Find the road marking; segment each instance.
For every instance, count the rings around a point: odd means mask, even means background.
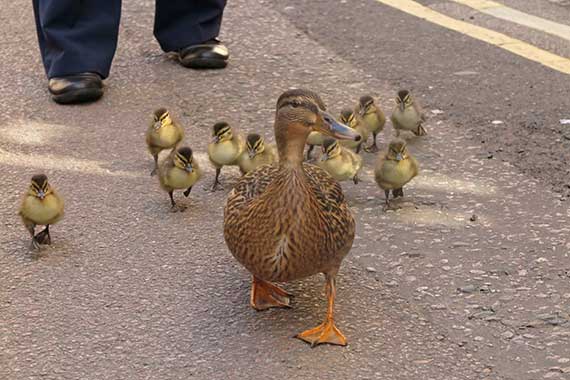
[[[562,57],[519,40],[513,38],[501,33],[452,18],[422,5],[412,0],[375,0],[379,2],[425,20],[441,26],[458,32],[488,43],[553,69],[566,74],[570,74],[570,59]]]
[[[570,26],[545,19],[529,14],[520,11],[490,0],[451,0],[457,3],[470,7],[482,13],[501,19],[515,23],[559,37],[570,41]]]

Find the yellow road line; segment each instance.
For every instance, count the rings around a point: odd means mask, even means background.
[[[375,0],[379,2],[443,27],[450,29],[488,43],[530,60],[543,64],[545,66],[566,74],[570,74],[570,60],[511,37],[501,33],[452,18],[422,5],[412,0]]]
[[[509,7],[494,1],[486,0],[451,0],[457,3],[470,7],[482,13],[501,19],[531,28],[568,40],[570,40],[570,26],[545,19],[529,14],[520,11]]]

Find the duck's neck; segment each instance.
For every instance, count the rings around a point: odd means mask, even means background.
[[[284,128],[276,124],[275,127],[276,142],[279,155],[279,163],[281,167],[292,169],[302,169],[302,164],[304,156],[304,151],[306,140],[310,131],[306,128]]]

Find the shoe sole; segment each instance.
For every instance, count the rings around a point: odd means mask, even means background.
[[[180,62],[184,67],[196,69],[219,69],[227,67],[227,60],[222,59],[206,58],[208,59],[202,58],[196,58],[186,62],[180,59]]]
[[[57,95],[51,95],[54,101],[59,104],[77,104],[91,102],[95,101],[102,97],[103,93],[103,89],[98,89],[91,88],[87,89],[80,89],[72,91]]]

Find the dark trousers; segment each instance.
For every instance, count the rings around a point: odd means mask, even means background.
[[[86,72],[97,72],[104,78],[108,77],[117,42],[122,0],[33,0],[33,4],[40,50],[48,78]],[[193,44],[201,43],[218,36],[226,0],[156,0],[154,33],[163,51],[174,51]]]

